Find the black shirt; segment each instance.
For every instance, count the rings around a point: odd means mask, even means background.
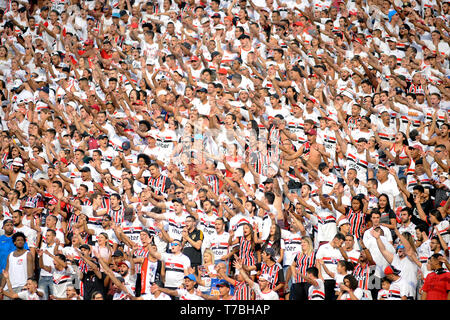
[[[183,252],[186,256],[188,256],[191,262],[191,265],[201,265],[202,263],[202,258],[201,249],[198,250],[193,247],[192,246],[187,240],[184,245]],[[189,232],[189,237],[194,241],[204,240],[204,236],[202,231],[197,229],[194,229],[190,234]]]
[[[93,293],[97,291],[102,293],[104,297],[105,295],[105,290],[104,281],[106,277],[106,274],[102,272],[102,278],[98,278],[96,274],[92,271],[88,271],[87,273],[83,273],[82,283],[83,285],[83,299],[86,300],[91,300],[92,296]]]

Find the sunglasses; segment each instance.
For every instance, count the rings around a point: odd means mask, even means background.
[[[172,247],[177,246],[180,244],[178,243],[172,243],[170,244]]]

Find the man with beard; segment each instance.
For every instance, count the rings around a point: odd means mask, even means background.
[[[9,179],[9,186],[14,189],[17,181],[26,179],[26,174],[22,171],[23,169],[23,160],[19,157],[18,157],[13,160],[11,168],[13,170],[10,170],[3,168],[0,169],[0,174],[7,176]]]
[[[33,257],[25,247],[26,241],[26,237],[24,233],[20,232],[16,232],[12,237],[12,240],[16,248],[16,249],[8,255],[2,281],[0,287],[2,290],[7,282],[7,290],[11,293],[18,293],[27,285],[27,281],[33,274]],[[8,274],[12,277],[8,279]]]
[[[162,292],[174,297],[176,297],[181,300],[204,300],[203,298],[197,295],[196,286],[197,282],[194,274],[189,274],[184,277],[184,283],[183,288],[174,289],[160,288],[157,284],[153,284],[152,289],[155,290],[159,289]]]
[[[114,282],[114,277],[123,279],[123,284],[129,289],[130,293],[135,293],[136,289],[137,280],[137,276],[135,270],[135,265],[132,256],[126,258],[130,259],[119,262],[118,266],[119,266],[118,272],[113,272],[113,274],[110,274],[109,271],[113,271],[101,260],[99,260],[100,264],[105,272],[106,274],[105,283],[107,283],[106,287],[109,287],[108,294],[110,294],[114,291],[112,289]]]
[[[140,233],[144,230],[144,226],[140,220],[136,218],[135,210],[131,207],[127,207],[124,212],[124,217],[123,221],[120,226],[121,228],[122,237],[125,236],[136,244],[140,246],[142,245],[140,238]]]
[[[442,263],[446,261],[445,257],[437,252],[431,256],[428,262],[429,266],[432,271],[425,279],[424,284],[422,288],[423,294],[422,292],[421,300],[450,300],[449,282],[450,284],[450,274],[447,270],[443,268]]]
[[[12,213],[12,219],[14,226],[14,232],[21,232],[25,234],[28,246],[29,246],[33,259],[35,256],[36,250],[36,246],[37,232],[29,227],[23,224],[23,213],[21,210],[17,210]]]
[[[374,299],[371,297],[377,296],[377,289],[372,289],[373,287],[371,282],[373,279],[372,275],[374,274],[374,267],[375,263],[373,260],[369,250],[365,247],[364,243],[361,239],[359,243],[361,248],[360,255],[353,271],[353,275],[354,275],[358,282],[358,287],[362,289],[364,293],[363,297],[369,300]]]
[[[104,295],[105,291],[105,279],[106,275],[100,271],[100,265],[96,257],[91,257],[91,250],[89,245],[83,244],[85,245],[81,245],[79,249],[75,249],[82,261],[85,267],[82,268],[80,272],[80,279],[83,285],[83,300],[91,300],[92,294],[98,291]]]
[[[438,131],[439,133],[428,140],[423,140],[425,139],[420,138],[420,143],[430,146],[434,146],[443,145],[445,146],[447,150],[450,150],[450,142],[449,125],[448,123],[444,123],[439,127]]]

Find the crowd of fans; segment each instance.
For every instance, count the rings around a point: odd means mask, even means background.
[[[395,300],[449,300],[449,200],[449,83],[449,2],[445,0],[153,0],[69,0],[1,1],[0,6],[0,93],[1,97],[0,242],[0,294],[2,299],[43,300]]]

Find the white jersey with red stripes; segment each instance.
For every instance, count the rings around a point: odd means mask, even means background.
[[[52,274],[53,286],[52,288],[53,292],[52,294],[57,298],[65,298],[66,296],[66,289],[68,285],[72,285],[72,280],[75,273],[71,265],[68,265],[66,269],[60,270],[62,271],[56,270],[52,265]]]
[[[140,221],[140,220],[136,218],[135,220],[131,222],[124,219],[122,223],[121,222],[121,227],[123,231],[124,234],[132,241],[142,247],[142,243],[140,237],[140,233],[144,230],[144,226]]]
[[[205,238],[205,246],[203,247],[211,249],[214,255],[214,260],[221,260],[221,258],[225,255],[229,253],[229,233],[224,231],[222,234],[217,234],[219,233],[215,232],[211,235],[209,237]]]
[[[164,265],[165,269],[165,284],[164,282],[165,287],[173,288],[177,288],[182,285],[184,280],[185,272],[191,265],[190,259],[185,255],[181,253],[177,254],[167,253],[161,253],[161,259]]]
[[[317,286],[311,285],[308,290],[308,300],[325,300],[325,292],[324,281],[321,279],[315,279],[316,283],[317,281]]]
[[[347,175],[349,169],[355,169],[357,172],[357,178],[362,182],[367,182],[368,163],[365,149],[362,153],[358,153],[355,147],[349,145],[347,149],[347,165],[345,174]]]
[[[326,243],[318,248],[316,258],[318,259],[322,259],[329,271],[336,274],[337,272],[337,265],[339,260],[343,260],[343,257],[339,249],[333,248],[330,243]],[[322,275],[324,280],[332,280],[333,278],[329,276],[322,266],[321,269]]]
[[[174,211],[170,211],[163,214],[165,218],[168,228],[167,232],[172,239],[180,240],[181,242],[182,236],[182,231],[185,226],[185,221],[189,214],[185,212],[181,212],[179,216]]]

